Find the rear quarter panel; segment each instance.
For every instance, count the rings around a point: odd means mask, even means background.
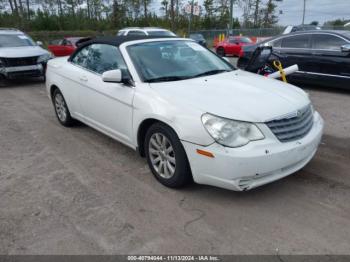
[[[52,88],[56,87],[60,90],[63,95],[72,116],[75,116],[79,111],[79,99],[78,101],[79,93],[79,85],[77,81],[78,76],[77,67],[68,62],[68,57],[62,57],[53,59],[48,62],[46,74],[46,87],[48,95],[52,100],[51,94]]]

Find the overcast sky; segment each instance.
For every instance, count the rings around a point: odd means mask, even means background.
[[[313,21],[319,21],[321,25],[326,21],[341,18],[350,19],[350,0],[306,0],[306,8],[305,23],[309,23]],[[280,23],[284,25],[291,24],[301,24],[302,20],[303,0],[285,0],[279,4],[279,10],[283,11],[283,15],[279,15],[279,19]]]
[[[321,26],[325,21],[341,18],[350,19],[350,0],[306,0],[306,12],[305,23],[309,23],[313,21],[319,21]],[[278,4],[278,13],[280,9],[284,13],[279,16],[279,23],[282,25],[296,25],[301,24],[302,20],[303,0],[283,0],[283,2]],[[159,10],[161,0],[154,0],[153,8],[155,12],[158,12]],[[241,20],[242,11],[237,7],[235,7],[234,12],[234,16],[237,17],[238,16]],[[199,0],[200,5],[204,0]]]

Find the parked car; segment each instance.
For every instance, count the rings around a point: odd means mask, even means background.
[[[2,80],[19,78],[24,77],[35,77],[44,76],[46,66],[46,62],[53,56],[49,52],[40,46],[40,42],[36,43],[26,34],[16,29],[0,29],[0,77]]]
[[[165,29],[154,27],[131,27],[129,28],[125,28],[118,31],[117,36],[168,36],[172,37],[177,35],[170,31]]]
[[[241,52],[241,50],[243,46],[252,45],[254,44],[252,40],[248,37],[238,36],[233,36],[235,37],[231,37],[224,41],[218,43],[215,48],[216,48],[216,53],[221,56],[223,57],[228,55],[239,56]]]
[[[237,69],[220,57],[193,41],[181,38],[171,38],[115,37],[113,38],[99,38],[83,43],[70,58],[64,57],[51,60],[48,64],[46,88],[49,96],[52,100],[58,121],[64,126],[72,126],[75,118],[140,152],[141,156],[146,156],[150,169],[158,181],[169,187],[180,187],[193,180],[198,183],[211,185],[239,191],[251,189],[287,176],[302,168],[312,159],[319,145],[323,128],[323,119],[314,109],[307,94],[297,87]]]
[[[299,71],[289,76],[289,80],[293,82],[331,86],[342,88],[350,88],[350,31],[334,31],[318,30],[316,31],[309,31],[292,33],[287,35],[281,35],[252,46],[245,46],[243,49],[243,54],[238,61],[238,67],[244,69],[253,53],[258,45],[268,45],[273,47],[274,51],[279,55],[283,66],[286,67],[296,64],[299,66]]]
[[[203,35],[201,34],[195,33],[197,34],[191,34],[190,33],[189,38],[192,39],[201,45],[205,47],[207,47],[207,44],[205,39]]]
[[[287,34],[300,31],[304,31],[317,30],[321,30],[321,27],[314,25],[303,25],[295,26],[289,25],[284,29],[283,34]]]
[[[66,37],[64,38],[51,41],[49,45],[48,44],[48,48],[55,56],[59,57],[60,56],[68,56],[70,55],[74,52],[77,47],[76,43],[83,38],[81,37]]]

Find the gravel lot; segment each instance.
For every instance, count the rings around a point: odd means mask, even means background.
[[[239,193],[202,185],[194,185],[181,190],[173,190],[163,187],[152,177],[145,160],[132,150],[84,125],[68,129],[58,124],[42,83],[20,83],[0,90],[0,254],[148,254],[152,253],[175,254],[350,254],[350,92],[328,89],[307,88],[316,108],[326,120],[326,127],[323,142],[315,158],[301,171],[284,179],[252,191]]]

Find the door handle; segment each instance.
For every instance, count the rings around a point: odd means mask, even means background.
[[[88,80],[86,76],[82,76],[78,79],[80,79],[80,81],[87,82]]]

